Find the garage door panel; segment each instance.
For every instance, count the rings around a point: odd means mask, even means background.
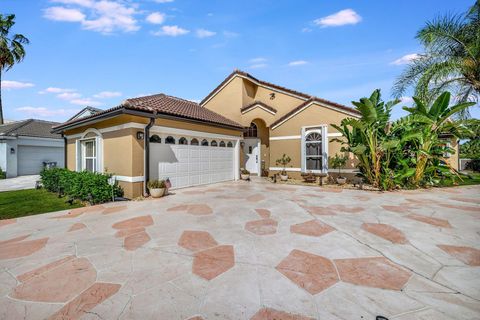
[[[18,146],[17,155],[18,175],[26,175],[39,174],[43,167],[43,162],[57,162],[57,166],[62,167],[64,166],[64,149],[60,147],[56,147],[28,146],[21,145]]]

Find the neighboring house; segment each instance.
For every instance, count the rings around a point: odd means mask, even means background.
[[[72,170],[85,170],[114,173],[128,198],[140,196],[145,190],[145,182],[151,179],[170,178],[173,188],[183,187],[239,179],[239,168],[247,168],[252,174],[277,173],[282,169],[275,162],[285,153],[293,159],[286,169],[291,177],[299,178],[302,172],[328,172],[328,156],[340,152],[341,144],[331,140],[342,137],[330,124],[338,124],[346,117],[359,117],[359,113],[352,108],[259,80],[242,71],[234,71],[216,88],[198,104],[194,102],[162,94],[128,99],[119,106],[80,118],[74,118],[54,128],[54,132],[63,133],[67,140],[67,167]],[[353,157],[344,172],[352,173],[354,169]]]
[[[52,133],[52,126],[59,125],[59,123],[33,119],[29,119],[23,121],[13,122],[6,124],[0,126],[0,166],[6,173],[8,178],[15,177],[21,175],[31,175],[40,173],[43,167],[45,162],[54,162],[60,167],[64,166],[65,153],[64,152],[64,140],[60,134]]]

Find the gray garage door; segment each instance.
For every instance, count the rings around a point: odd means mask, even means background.
[[[63,167],[64,163],[64,153],[63,148],[57,147],[50,147],[28,146],[18,146],[18,153],[17,157],[18,161],[18,175],[26,175],[39,174],[43,166],[43,162],[57,162],[57,166]]]

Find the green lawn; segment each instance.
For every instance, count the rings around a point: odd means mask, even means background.
[[[464,185],[475,185],[480,184],[480,173],[476,173],[472,172],[467,175],[462,175],[462,180],[457,179],[457,185],[461,186]],[[444,183],[443,182],[442,187],[449,187],[454,185],[451,183]]]
[[[83,204],[77,203],[70,205],[65,202],[65,198],[58,198],[56,194],[47,191],[43,189],[30,189],[28,190],[24,190],[0,192],[0,219],[7,219],[50,212],[75,208],[81,207]]]

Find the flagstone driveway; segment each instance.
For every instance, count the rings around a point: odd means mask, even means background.
[[[261,180],[252,182],[233,182],[173,191],[173,195],[157,200],[126,202],[0,221],[0,319],[287,319],[374,319],[378,314],[391,319],[480,319],[480,186],[458,188],[386,193],[271,184]]]

